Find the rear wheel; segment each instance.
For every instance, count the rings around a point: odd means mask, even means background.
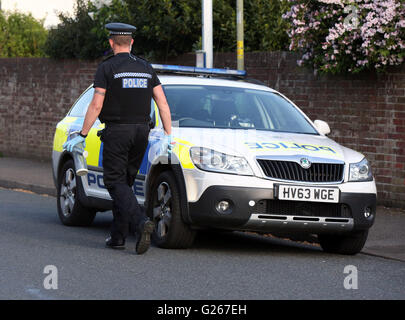
[[[322,248],[325,252],[342,254],[349,255],[353,255],[359,253],[363,248],[366,242],[368,235],[368,230],[364,230],[348,235],[318,235],[318,239]]]
[[[61,221],[64,225],[71,226],[89,226],[93,221],[96,214],[96,210],[85,207],[79,201],[79,193],[84,192],[83,189],[80,177],[77,177],[75,172],[74,163],[72,160],[68,160],[64,165],[61,171],[61,173],[58,179],[58,189],[57,200],[58,214]]]
[[[148,213],[150,217],[155,223],[155,229],[151,239],[160,247],[165,248],[190,248],[195,238],[196,232],[190,229],[190,227],[184,223],[181,216],[180,193],[173,173],[169,171],[166,171],[161,173],[157,180],[152,187],[151,195],[149,198]]]

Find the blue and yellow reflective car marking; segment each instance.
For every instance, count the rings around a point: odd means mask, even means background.
[[[103,173],[101,172],[89,171],[89,172],[87,176],[89,188],[96,188],[104,190],[106,190],[106,188],[104,184],[104,180]],[[145,181],[144,176],[140,175],[136,179],[132,188],[136,196],[144,196],[144,187]]]
[[[155,127],[157,128],[159,125],[159,115],[158,108],[156,102],[154,102],[155,119]]]
[[[97,137],[97,132],[102,129],[105,125],[100,124],[96,126],[93,126],[90,130],[86,139],[85,145],[85,149],[88,153],[88,157],[86,159],[87,165],[92,166],[99,166],[100,162],[99,156],[103,153],[100,152],[101,146],[101,142],[98,136]],[[68,135],[76,131],[81,131],[84,119],[82,118],[78,118],[71,123],[67,135]]]
[[[173,149],[173,151],[177,156],[183,168],[188,169],[195,169],[195,167],[190,157],[190,148],[194,145],[189,142],[181,139],[175,138],[174,140],[176,143]]]
[[[99,166],[100,162],[99,158],[102,153],[102,144],[98,136],[97,135],[97,131],[98,133],[99,129],[93,127],[90,131],[86,140],[85,150],[88,152],[88,156],[86,160],[88,165],[93,166]]]
[[[138,174],[146,175],[148,171],[149,168],[148,163],[148,155],[151,147],[151,143],[150,140],[148,144],[143,158],[139,169]]]
[[[88,181],[88,185],[91,187],[94,185],[101,189],[106,189],[106,188],[103,181],[103,174],[101,173],[93,172],[89,172],[87,176]]]
[[[54,138],[53,149],[54,151],[63,152],[63,144],[66,142],[68,134],[68,130],[70,129],[71,124],[77,121],[79,119],[76,117],[65,117],[62,121],[58,123],[55,133]]]
[[[102,160],[103,162],[103,143],[102,141],[100,145],[99,156],[99,160],[98,165],[100,168],[103,167]]]

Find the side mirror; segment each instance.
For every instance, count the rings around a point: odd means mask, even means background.
[[[331,131],[329,126],[327,122],[320,120],[315,120],[314,123],[315,126],[318,131],[323,135],[327,136]]]

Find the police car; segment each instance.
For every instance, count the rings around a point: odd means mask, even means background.
[[[294,238],[307,235],[316,236],[324,251],[345,254],[355,254],[361,251],[366,241],[369,229],[373,224],[376,212],[376,188],[370,165],[364,155],[340,145],[327,137],[330,132],[328,124],[319,120],[312,121],[291,101],[280,93],[256,81],[247,79],[242,71],[158,65],[153,65],[164,88],[172,113],[174,147],[170,156],[162,146],[164,132],[156,104],[151,100],[151,117],[153,122],[147,150],[134,185],[134,191],[139,202],[148,208],[148,215],[157,223],[152,239],[158,246],[166,248],[186,248],[191,246],[198,230],[206,229],[252,231]],[[87,164],[88,174],[83,176],[77,176],[72,155],[62,147],[71,133],[80,130],[94,90],[91,85],[79,98],[63,120],[57,124],[53,147],[53,175],[58,194],[57,203],[60,220],[66,225],[90,225],[97,212],[111,210],[112,201],[103,183],[102,152],[103,145],[96,133],[105,126],[97,120],[86,139]]]

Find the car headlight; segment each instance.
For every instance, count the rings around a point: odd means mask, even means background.
[[[199,147],[192,147],[190,150],[190,155],[191,159],[196,166],[202,170],[217,172],[222,173],[226,173],[242,175],[253,175],[253,172],[249,164],[245,158],[224,154],[211,149]]]
[[[372,181],[373,179],[371,168],[365,157],[363,160],[358,163],[356,163],[350,164],[349,179],[349,181]]]

